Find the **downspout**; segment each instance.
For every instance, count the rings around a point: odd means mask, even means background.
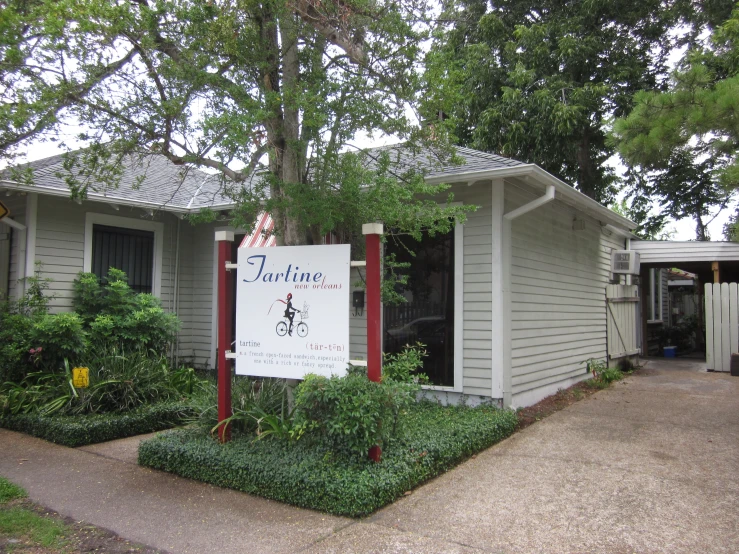
[[[502,287],[504,317],[506,322],[503,326],[503,343],[505,348],[503,370],[503,407],[508,408],[512,406],[512,349],[510,335],[512,307],[511,301],[512,231],[512,221],[517,218],[550,202],[555,199],[555,187],[551,184],[547,186],[545,194],[503,215],[503,238],[504,250],[502,260],[503,264],[502,273],[503,278]]]
[[[555,189],[554,185],[547,185],[547,189],[544,195],[524,205],[519,207],[504,215],[506,220],[511,221],[554,200],[555,196]]]
[[[177,220],[176,237],[174,279],[173,297],[174,307],[174,313],[178,315],[179,313],[179,273],[180,265],[179,261],[180,253],[180,228],[181,220],[178,216]],[[172,357],[174,361],[174,367],[178,368],[179,338],[179,332],[175,338],[175,342],[173,346],[174,351]]]

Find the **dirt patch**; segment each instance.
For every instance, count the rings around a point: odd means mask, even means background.
[[[539,402],[531,406],[518,410],[518,423],[517,430],[521,430],[538,421],[552,414],[565,408],[578,401],[588,397],[604,388],[598,385],[592,380],[584,380],[566,389],[561,389],[555,394],[545,398]],[[638,369],[641,373],[645,369]],[[632,375],[632,373],[626,375]]]
[[[14,500],[3,505],[0,509],[15,507],[30,510],[45,518],[54,519],[64,524],[65,530],[57,545],[52,547],[45,547],[37,545],[27,537],[9,537],[0,533],[0,553],[9,552],[21,554],[77,554],[88,553],[123,554],[166,554],[162,551],[153,549],[122,538],[115,534],[106,530],[62,516],[56,512],[42,508],[27,500]]]

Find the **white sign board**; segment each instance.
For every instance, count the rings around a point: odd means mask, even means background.
[[[242,375],[299,379],[310,373],[328,376],[345,374],[349,358],[350,245],[323,245],[317,246],[254,248],[238,248],[238,261],[236,299],[236,373]]]

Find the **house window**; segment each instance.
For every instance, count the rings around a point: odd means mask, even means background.
[[[384,326],[383,349],[385,353],[398,353],[408,344],[423,343],[428,354],[424,361],[423,372],[429,377],[431,386],[455,387],[455,230],[447,234],[431,237],[426,235],[419,241],[406,236],[399,239],[390,238],[385,246],[386,254],[394,254],[396,261],[409,263],[410,267],[401,270],[408,278],[407,284],[397,286],[396,291],[407,301],[397,305],[385,305],[383,312]]]
[[[95,224],[93,226],[91,271],[103,281],[107,275],[109,268],[119,269],[127,274],[129,286],[137,293],[151,293],[153,289],[154,232]]]
[[[159,297],[161,293],[163,265],[164,223],[132,217],[125,217],[89,212],[85,216],[85,229],[83,271],[93,273],[102,279],[106,277],[110,267],[122,270],[127,274],[129,285],[137,292],[147,292]]]
[[[650,268],[649,309],[649,322],[662,322],[663,305],[662,270],[660,269]]]

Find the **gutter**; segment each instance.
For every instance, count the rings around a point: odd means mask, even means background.
[[[516,177],[523,178],[530,177],[547,186],[552,185],[561,199],[566,199],[582,210],[590,213],[597,219],[604,220],[624,229],[635,229],[637,224],[605,207],[596,201],[579,192],[569,185],[534,164],[522,164],[516,166],[466,172],[455,174],[431,174],[425,178],[425,182],[429,184],[456,183],[465,182],[470,185],[477,181]]]

